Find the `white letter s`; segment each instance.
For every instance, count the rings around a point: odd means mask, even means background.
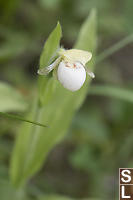
[[[131,176],[129,175],[128,174],[131,174],[130,170],[122,170],[121,175],[122,173],[122,176],[127,178],[128,179],[121,178],[122,181],[126,183],[130,182],[131,180]],[[126,174],[126,173],[127,173],[127,174]]]

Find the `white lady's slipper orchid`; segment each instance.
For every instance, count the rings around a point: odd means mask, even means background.
[[[71,91],[76,91],[80,89],[84,83],[86,79],[86,72],[92,78],[96,77],[95,76],[93,72],[89,71],[89,69],[85,67],[85,64],[91,59],[92,55],[91,53],[86,51],[75,49],[67,50],[61,49],[59,52],[59,56],[52,64],[48,66],[38,70],[38,74],[42,75],[46,75],[51,72],[51,71],[57,67],[58,67],[57,72],[57,77],[59,81],[64,87],[65,88]]]

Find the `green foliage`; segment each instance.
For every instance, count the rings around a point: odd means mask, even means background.
[[[38,200],[77,200],[74,198],[75,199],[71,198],[57,195],[46,195],[44,196],[39,198]],[[80,199],[83,200],[99,200],[101,199],[87,198],[85,199]]]
[[[97,24],[96,17],[96,11],[94,8],[91,12],[91,14],[87,19],[82,26],[82,29],[81,29],[77,40],[75,46],[75,48],[79,48],[83,50],[84,50],[92,51],[93,49],[93,53],[95,53],[94,49],[96,49],[97,40],[96,31],[96,25],[97,27],[96,22]],[[89,48],[88,46],[89,43]]]
[[[4,1],[0,1],[0,8],[1,16],[3,21],[7,21],[8,17],[12,17],[10,16],[12,15],[15,10],[16,12],[17,5],[18,7],[19,0],[7,0],[6,2]]]
[[[62,36],[62,32],[60,24],[58,23],[56,27],[50,35],[44,46],[44,48],[40,57],[40,68],[47,66],[49,63],[50,65],[50,63],[54,57],[55,55],[56,57],[56,51],[59,49],[60,45],[60,40]]]
[[[29,123],[39,126],[44,127],[48,127],[45,125],[41,124],[37,122],[32,121],[27,119],[24,119],[23,117],[16,115],[6,113],[2,112],[0,112],[0,115],[2,115],[2,117],[10,118],[11,119],[18,120]]]
[[[46,127],[45,125],[31,121],[32,120],[24,119],[23,117],[16,115],[5,113],[6,112],[12,111],[16,112],[21,111],[21,112],[26,110],[28,106],[28,103],[21,93],[11,86],[9,84],[1,82],[0,85],[0,114],[3,118],[4,117],[8,118],[22,121],[30,123],[36,125],[44,127]],[[1,112],[1,111],[5,111],[3,112]]]
[[[110,56],[124,47],[129,44],[133,42],[133,34],[130,35],[126,37],[122,40],[115,44],[109,48],[103,51],[97,58],[97,63],[101,62],[102,61]]]
[[[40,57],[40,68],[46,67],[52,62],[55,57],[57,53],[57,50],[59,50],[60,42],[60,40],[62,36],[62,32],[60,24],[58,23],[56,27],[52,33],[50,35],[44,46],[44,48]],[[48,103],[52,97],[54,90],[56,86],[56,81],[55,79],[51,77],[51,78],[44,76],[43,77],[39,77],[39,93],[40,101],[42,105]]]
[[[91,86],[90,91],[89,89],[89,94],[95,95],[99,95],[108,96],[112,98],[112,97],[117,98],[121,100],[127,101],[128,102],[133,103],[133,92],[131,90],[118,87],[112,86],[105,85],[107,86],[101,85],[94,85],[96,86]]]
[[[24,125],[21,130],[17,138],[16,143],[12,157],[11,166],[11,179],[13,183],[17,186],[19,186],[40,169],[46,157],[49,152],[64,136],[71,122],[73,116],[76,110],[80,107],[84,100],[87,94],[88,86],[88,79],[83,88],[79,91],[74,93],[70,92],[65,89],[57,81],[56,91],[50,102],[42,107],[39,108],[39,105],[37,104],[35,113],[30,115],[35,118],[38,122],[38,120],[42,123],[47,123],[50,127],[45,131],[44,129],[37,127],[29,127],[29,125]],[[95,24],[96,16],[94,10],[83,26],[79,35],[78,41],[75,47],[83,49],[82,48],[89,51],[95,52],[96,37],[96,22]],[[53,42],[53,37],[57,38],[57,34],[60,29],[58,24],[56,28],[50,36],[47,41],[41,56],[41,64],[48,64],[48,60],[44,60],[48,58],[42,58],[47,55],[49,59],[53,56],[54,52],[59,45],[59,39],[58,42]],[[89,39],[87,43],[82,38],[89,34]],[[50,47],[49,44],[51,45],[51,39],[54,46],[52,51],[49,51]],[[83,48],[83,44],[79,40],[85,42],[85,47]],[[59,31],[59,36],[61,36],[60,33]],[[46,54],[49,52],[50,55]],[[91,41],[91,46],[89,45]]]
[[[55,195],[46,195],[44,196],[39,198],[38,200],[72,200],[72,199],[67,197]]]
[[[23,96],[19,91],[8,84],[6,83],[0,82],[0,111],[5,111],[3,112],[10,111],[25,111],[28,105],[25,98]]]
[[[15,200],[28,200],[28,198],[27,198],[23,189],[17,190],[16,190],[8,180],[3,180],[5,179],[1,180],[0,181],[0,189],[1,199],[4,200],[10,200],[11,198]]]
[[[5,42],[1,44],[0,53],[0,62],[4,62],[8,60],[9,61],[16,57],[21,55],[25,50],[32,49],[34,51],[36,51],[32,48],[36,46],[34,46],[34,42],[31,42],[31,38],[24,32],[20,33],[15,31],[13,31],[7,28],[5,28],[2,26],[0,26],[0,35],[4,38]]]
[[[133,162],[132,156],[133,152],[132,142],[133,143],[133,100],[132,57],[133,28],[132,24],[133,14],[132,10],[133,4],[131,0],[112,1],[108,0],[44,0],[33,1],[29,0],[24,1],[18,0],[0,0],[0,67],[1,71],[0,75],[0,79],[9,84],[0,83],[0,200],[6,200],[11,199],[18,200],[63,199],[94,200],[111,199],[113,193],[115,195],[114,199],[118,199],[118,194],[117,179],[119,167],[133,167]],[[58,82],[51,73],[47,76],[39,76],[37,81],[37,77],[38,59],[41,52],[40,67],[45,67],[55,60],[58,49],[62,33],[59,23],[46,42],[41,54],[43,41],[59,19],[63,27],[63,38],[62,42],[66,49],[75,48],[91,50],[98,45],[98,56],[95,58],[95,53],[93,50],[93,57],[92,61],[88,63],[88,67],[94,69],[94,64],[96,65],[95,78],[92,85],[89,87],[89,77],[84,86],[79,92],[73,93],[66,91]],[[88,18],[80,30],[80,26],[91,11],[92,8],[96,8],[98,15],[98,41],[96,38],[96,32],[95,28],[89,28],[96,26],[97,20],[94,19],[95,11],[91,12],[91,20]],[[32,124],[23,123],[20,125],[18,119],[26,121],[30,121]],[[49,125],[46,128],[35,126],[33,123],[40,125]],[[36,174],[45,161],[46,165]],[[78,34],[77,44],[73,44]],[[9,161],[11,157],[12,162],[9,169]],[[9,170],[12,181],[9,181]],[[21,185],[27,182],[26,188]],[[16,183],[14,184],[21,188],[14,187],[12,183]],[[15,148],[13,142],[16,137]],[[38,92],[36,90],[38,84]],[[28,180],[32,177],[31,181]]]

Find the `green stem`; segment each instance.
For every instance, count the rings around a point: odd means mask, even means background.
[[[132,34],[128,36],[122,40],[115,44],[109,48],[105,50],[98,56],[97,55],[96,64],[102,62],[102,61],[110,56],[121,49],[122,48],[129,44],[129,43],[133,42],[133,34]]]
[[[18,120],[29,123],[39,126],[43,127],[47,127],[47,126],[40,123],[29,120],[23,118],[19,116],[15,115],[2,112],[0,112],[0,116],[1,114],[4,118],[5,117]]]

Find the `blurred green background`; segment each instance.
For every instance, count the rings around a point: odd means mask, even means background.
[[[48,0],[0,0],[0,78],[1,82],[0,86],[0,111],[20,113],[21,115],[25,114],[30,103],[36,91],[37,77],[37,73],[39,58],[44,42],[59,20],[63,29],[63,34],[62,45],[66,48],[71,48],[75,41],[81,25],[88,15],[92,8],[96,8],[98,15],[98,39],[97,43],[98,47],[97,52],[98,56],[102,52],[133,32],[133,0]],[[128,102],[113,98],[93,95],[88,95],[84,103],[74,118],[67,135],[63,141],[52,150],[48,157],[45,165],[38,174],[31,179],[24,193],[24,199],[33,199],[48,200],[68,199],[64,197],[47,197],[42,195],[49,194],[56,194],[70,197],[74,199],[78,198],[85,199],[109,199],[111,200],[118,199],[118,167],[133,167],[133,104]],[[108,58],[96,65],[95,69],[96,79],[92,81],[92,85],[98,84],[119,86],[133,90],[133,44],[129,44]],[[0,117],[0,200],[8,200],[12,195],[12,199],[19,199],[19,197],[13,197],[15,189],[8,182],[8,172],[10,156],[12,151],[15,137],[20,126],[21,122],[11,120]],[[2,82],[7,82],[11,87],[9,91]],[[12,91],[12,86],[17,88],[17,92]]]

